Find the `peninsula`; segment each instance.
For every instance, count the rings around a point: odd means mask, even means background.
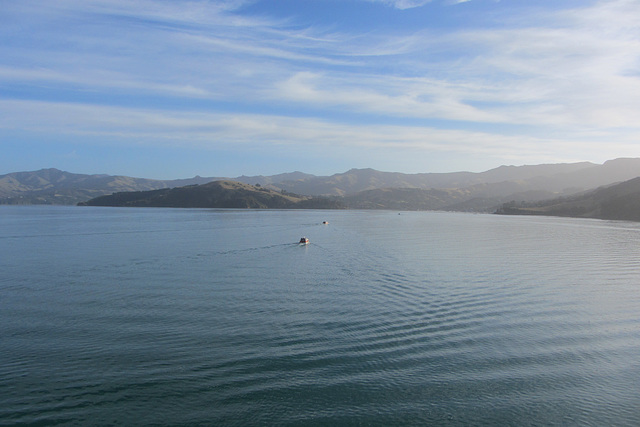
[[[302,196],[282,191],[278,192],[256,185],[251,185],[233,181],[215,181],[200,185],[196,184],[180,187],[147,191],[119,192],[94,198],[85,202],[78,203],[79,206],[159,207],[206,208],[242,208],[265,209],[338,209],[343,206],[337,201],[322,197]]]

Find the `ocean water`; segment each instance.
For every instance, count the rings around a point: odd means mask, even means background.
[[[631,426],[640,424],[640,223],[554,218],[518,217],[431,212],[347,211],[293,211],[7,206],[0,208],[0,425],[168,425],[291,426],[486,425]],[[310,238],[309,246],[296,244],[302,235]]]

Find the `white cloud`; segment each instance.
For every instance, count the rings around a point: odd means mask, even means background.
[[[59,100],[72,99],[74,94],[94,93],[95,102],[107,104],[110,96],[119,92],[129,97],[152,96],[191,107],[196,102],[226,102],[240,113],[185,112],[100,106],[86,104],[2,101],[1,127],[87,135],[172,144],[251,144],[258,143],[318,146],[338,145],[415,150],[467,151],[502,156],[526,155],[552,158],[555,149],[564,158],[605,145],[610,152],[630,155],[639,138],[640,92],[640,3],[636,0],[602,1],[586,7],[509,17],[497,28],[475,26],[460,30],[409,30],[357,32],[351,29],[301,28],[290,21],[242,16],[235,13],[245,2],[113,0],[38,2],[26,0],[5,5],[8,9],[31,8],[25,31],[7,33],[21,42],[0,44],[0,83],[12,88],[16,82],[61,92]],[[372,0],[403,10],[423,6],[429,1]],[[344,113],[357,113],[363,121],[347,124],[333,119]],[[414,125],[447,120],[450,130]],[[318,118],[296,119],[277,111],[293,111]]]
[[[483,122],[498,122],[506,120],[502,116],[483,111],[459,100],[460,92],[471,93],[471,88],[433,79],[405,78],[385,78],[377,76],[362,76],[357,84],[347,77],[339,78],[306,72],[301,72],[278,84],[272,96],[306,104],[319,104],[325,106],[339,106],[350,110],[403,117],[434,118]]]
[[[368,0],[366,1],[382,3],[389,6],[402,10],[415,8],[420,7],[432,2],[434,0]],[[472,0],[443,0],[443,3],[447,5],[454,5],[464,3],[471,1]]]
[[[43,83],[47,84],[80,86],[94,90],[101,88],[107,90],[113,89],[130,90],[159,94],[164,94],[182,97],[212,97],[212,93],[204,89],[187,84],[167,84],[133,77],[125,74],[97,69],[89,71],[85,69],[83,73],[66,72],[48,69],[13,68],[0,66],[0,81],[27,82]]]
[[[241,26],[252,25],[252,21],[230,13],[252,1],[250,0],[217,0],[213,2],[205,0],[189,0],[178,2],[167,0],[59,0],[45,7],[38,1],[23,0],[18,7],[31,9],[30,14],[38,16],[38,12],[63,16],[68,16],[72,14],[92,14],[97,15],[126,17],[155,22],[210,25]]]
[[[322,63],[336,65],[352,65],[354,61],[343,59],[336,59],[320,55],[314,55],[310,53],[305,53],[305,50],[311,50],[307,42],[305,47],[301,46],[284,46],[272,46],[264,41],[252,40],[232,40],[225,38],[198,35],[196,36],[190,36],[184,35],[183,38],[188,40],[189,44],[202,44],[205,48],[210,47],[219,51],[223,51],[238,55],[248,55],[258,57],[264,57],[289,61],[300,61],[310,63]]]
[[[366,0],[372,2],[377,2],[402,10],[414,8],[423,6],[431,2],[433,0]]]
[[[497,123],[542,127],[547,126],[594,127],[638,127],[637,117],[640,111],[640,30],[629,17],[640,16],[640,2],[623,1],[601,3],[591,8],[577,9],[548,16],[532,16],[527,26],[502,29],[478,29],[439,35],[421,31],[392,41],[379,41],[373,36],[369,46],[352,46],[362,60],[372,64],[372,70],[379,56],[381,61],[393,61],[399,69],[412,70],[413,77],[371,73],[298,71],[290,73],[275,86],[270,96],[308,105],[323,107],[339,107],[351,110],[402,117],[436,118],[472,122]],[[430,57],[434,53],[447,52],[436,60]],[[607,21],[593,22],[600,15]]]

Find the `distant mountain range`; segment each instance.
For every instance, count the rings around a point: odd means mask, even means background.
[[[0,204],[74,204],[114,193],[150,191],[205,184],[217,181],[233,181],[250,185],[252,189],[264,193],[266,189],[278,194],[331,197],[334,203],[346,208],[412,210],[445,210],[491,212],[511,201],[530,203],[578,194],[585,191],[640,177],[640,158],[623,158],[608,161],[601,165],[587,162],[564,164],[552,164],[525,166],[503,166],[480,173],[465,172],[410,174],[383,172],[371,169],[354,169],[330,176],[318,176],[297,172],[268,176],[242,176],[234,178],[216,177],[197,177],[177,180],[155,180],[122,176],[75,174],[54,169],[47,169],[31,172],[17,172],[0,176]],[[298,196],[302,201],[311,199]]]

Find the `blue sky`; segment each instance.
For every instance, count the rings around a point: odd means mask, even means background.
[[[505,164],[513,165],[587,161],[598,163],[618,157],[640,157],[640,0],[464,0],[231,0],[227,1],[93,0],[0,0],[0,174],[52,167],[78,173],[104,173],[163,179],[209,176],[268,175],[297,170],[318,175],[329,175],[357,167],[410,173],[425,172],[482,171]]]

